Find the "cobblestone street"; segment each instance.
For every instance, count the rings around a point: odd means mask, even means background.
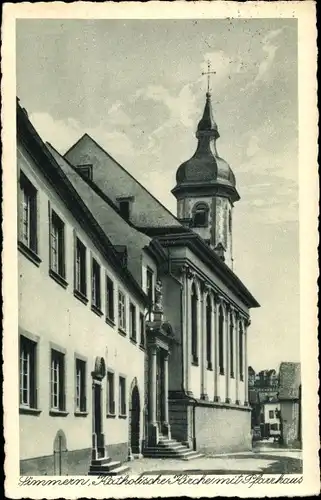
[[[189,474],[254,474],[258,473],[271,474],[298,474],[302,473],[302,450],[288,450],[262,449],[246,453],[241,453],[207,456],[190,461],[186,461],[171,459],[151,459],[145,458],[134,460],[130,465],[132,474],[140,474],[144,473],[149,475],[156,474],[176,474],[185,472]]]

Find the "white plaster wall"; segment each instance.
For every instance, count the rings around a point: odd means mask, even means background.
[[[214,400],[214,371],[208,370],[206,370],[207,389],[207,393],[209,398],[209,400]]]
[[[235,403],[236,401],[236,382],[235,378],[230,378],[230,398],[232,403]]]
[[[264,422],[267,423],[273,424],[274,423],[279,423],[279,418],[276,417],[276,411],[275,413],[276,408],[279,412],[280,410],[280,403],[275,403],[277,402],[271,403],[273,402],[269,403],[265,403],[264,406]],[[270,410],[274,412],[274,417],[272,418],[269,417],[269,412]]]
[[[194,397],[196,398],[200,398],[201,394],[201,389],[200,391],[201,383],[201,365],[197,366],[191,365],[190,370],[190,387]]]
[[[239,400],[241,404],[244,404],[245,400],[245,386],[244,381],[239,380],[238,382],[239,384]]]
[[[117,328],[117,286],[120,285],[126,294],[128,304],[129,298],[136,306],[138,328],[141,305],[92,243],[80,225],[67,210],[63,203],[31,165],[26,155],[18,154],[18,164],[38,190],[39,236],[39,255],[43,261],[38,268],[19,252],[19,324],[20,328],[40,337],[38,348],[39,371],[38,376],[38,400],[41,411],[40,416],[20,414],[20,455],[22,459],[52,454],[55,435],[60,428],[66,433],[68,450],[91,448],[92,436],[91,374],[96,356],[104,356],[108,368],[115,369],[115,394],[116,415],[118,411],[118,379],[119,373],[126,376],[127,396],[127,409],[129,402],[129,388],[133,378],[137,376],[142,403],[144,387],[144,354],[138,345],[134,345],[128,338],[120,335]],[[105,314],[104,281],[105,269],[115,282],[115,311],[116,327],[111,327],[105,321],[105,315],[98,317],[90,308],[90,302],[86,305],[76,299],[73,294],[73,228],[87,247],[87,294],[90,299],[89,249],[101,265],[102,291],[102,309]],[[49,276],[48,198],[54,209],[65,222],[66,258],[66,278],[69,283],[67,289],[63,288]],[[50,341],[66,349],[66,406],[69,413],[66,417],[49,416],[50,404]],[[88,414],[85,418],[74,416],[75,392],[75,352],[87,358],[87,398]],[[103,385],[104,396],[103,405],[103,424],[107,444],[128,442],[128,419],[106,419],[106,378]],[[129,322],[129,313],[127,307],[127,326]]]
[[[226,396],[226,379],[225,375],[219,375],[218,385],[219,391],[219,396],[221,401],[224,402],[225,402]]]

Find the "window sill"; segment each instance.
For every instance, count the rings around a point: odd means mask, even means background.
[[[88,301],[88,298],[83,293],[76,289],[74,289],[74,295],[75,297],[86,305],[87,305]]]
[[[69,413],[68,411],[56,409],[50,409],[49,411],[49,415],[52,416],[60,416],[64,417],[68,415]]]
[[[119,414],[119,418],[122,419],[127,419],[127,415],[125,414]]]
[[[240,381],[243,382],[244,382],[244,377],[242,376],[240,376]]]
[[[199,366],[199,361],[197,357],[193,357],[192,360],[192,365],[195,366]]]
[[[213,367],[211,362],[208,362],[207,366],[207,370],[209,371],[213,371]]]
[[[104,314],[103,313],[100,309],[101,308],[99,308],[93,304],[91,306],[91,310],[97,315],[100,317]]]
[[[116,418],[116,414],[114,413],[107,413],[106,417],[110,419],[115,419]]]
[[[108,317],[105,318],[106,323],[113,327],[115,327],[115,323],[114,320]]]
[[[67,281],[61,276],[53,270],[51,269],[50,268],[49,273],[50,277],[54,279],[59,285],[66,289],[68,285]]]
[[[145,350],[145,345],[144,344],[140,344],[139,347],[139,349],[143,351],[144,353],[146,349]]]
[[[126,331],[121,328],[118,328],[118,330],[119,334],[120,334],[125,337],[127,336],[127,335]]]
[[[231,373],[230,376],[231,379],[235,379],[235,377],[234,373]]]
[[[88,416],[89,413],[86,411],[75,411],[74,414],[74,416],[79,417],[84,417]]]
[[[132,344],[137,345],[137,340],[134,338],[130,337],[130,340]]]
[[[42,410],[38,408],[34,408],[21,405],[19,407],[19,413],[22,414],[28,414],[37,416],[38,415],[42,412]]]
[[[224,376],[225,374],[225,373],[224,369],[220,369],[219,372],[220,375]]]
[[[21,252],[26,257],[38,267],[39,267],[40,263],[42,262],[40,258],[35,251],[34,251],[24,244],[23,242],[19,241],[18,242],[18,248]]]

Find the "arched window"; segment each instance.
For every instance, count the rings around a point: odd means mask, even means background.
[[[243,329],[241,321],[239,324],[239,364],[240,380],[243,381],[244,377],[243,355]]]
[[[208,294],[206,304],[206,350],[207,368],[211,370],[212,368],[212,309],[210,296]]]
[[[220,374],[224,375],[224,316],[222,306],[220,306],[219,311],[219,370]]]
[[[231,316],[230,325],[230,368],[230,377],[233,378],[234,378],[234,328],[233,319]]]
[[[192,226],[195,227],[204,227],[208,226],[208,218],[209,208],[207,204],[203,202],[200,202],[195,204],[193,208],[192,219]]]
[[[195,284],[193,283],[191,291],[191,324],[192,336],[191,340],[192,346],[192,362],[196,364],[198,363],[198,345],[197,318],[197,294]]]

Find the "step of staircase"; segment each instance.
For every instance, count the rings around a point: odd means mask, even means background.
[[[196,451],[190,449],[188,445],[163,435],[160,435],[157,445],[145,448],[144,453],[144,457],[165,458],[175,458],[185,460],[191,460],[195,458],[199,458],[203,456],[202,454]]]
[[[114,461],[109,457],[104,457],[97,459],[93,459],[90,466],[88,475],[121,475],[129,471],[131,469],[127,465],[123,465],[120,461]]]

